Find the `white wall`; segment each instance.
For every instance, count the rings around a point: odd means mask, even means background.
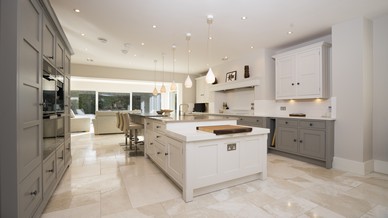
[[[388,15],[386,15],[373,21],[373,54],[374,60],[373,65],[374,69],[373,88],[373,159],[375,159],[375,169],[383,171],[388,174],[388,108],[388,103],[387,99],[388,87],[388,21]]]
[[[369,163],[371,156],[371,148],[372,144],[371,135],[371,124],[372,120],[371,109],[371,87],[370,83],[372,75],[370,48],[371,42],[371,22],[363,18],[360,18],[334,25],[332,29],[332,91],[337,100],[335,131],[334,167],[345,170],[364,174],[371,170]],[[354,163],[358,163],[357,167]]]

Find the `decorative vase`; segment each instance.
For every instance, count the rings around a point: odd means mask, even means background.
[[[250,74],[249,73],[249,65],[245,65],[244,68],[244,78],[249,78]]]

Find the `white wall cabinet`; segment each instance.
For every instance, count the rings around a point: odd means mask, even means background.
[[[200,77],[196,78],[196,103],[208,103],[209,101],[209,86],[206,82],[206,77],[204,76],[202,77]]]
[[[330,44],[325,42],[321,42],[279,54],[274,56],[276,65],[276,100],[285,99],[299,99],[322,98],[328,98],[330,89],[329,78],[329,50]]]

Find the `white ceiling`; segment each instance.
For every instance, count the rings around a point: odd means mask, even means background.
[[[176,56],[175,72],[182,73],[187,73],[188,63],[186,33],[191,32],[190,47],[192,51],[190,57],[190,73],[197,73],[206,71],[208,61],[213,66],[222,63],[222,57],[227,56],[232,60],[261,48],[278,48],[302,42],[310,39],[329,34],[333,25],[347,20],[363,16],[372,19],[388,13],[388,0],[108,0],[50,0],[53,7],[75,53],[72,57],[72,63],[86,64],[146,70],[154,71],[154,60],[158,59],[157,70],[162,72],[162,52],[165,53],[164,70],[172,72],[172,45],[176,44]],[[210,14],[214,16],[211,32],[212,38],[208,57],[207,43],[208,27],[206,17]],[[107,38],[108,43],[101,43],[97,37]],[[122,53],[122,49],[128,49],[127,55]],[[125,47],[124,43],[130,43],[129,49]],[[247,20],[242,20],[241,16],[246,16]],[[94,62],[89,62],[86,58],[91,58]],[[82,12],[75,13],[76,8]],[[151,28],[154,24],[158,28]],[[288,31],[293,31],[289,36]]]

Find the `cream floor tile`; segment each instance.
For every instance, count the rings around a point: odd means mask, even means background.
[[[335,218],[345,218],[345,216],[343,216],[332,211],[327,209],[320,206],[318,206],[312,209],[313,210],[308,211],[304,214],[300,216],[297,217],[299,218]]]
[[[124,177],[124,182],[131,202],[134,208],[156,203],[180,197],[182,197],[180,190],[162,173],[156,173],[154,174],[138,176],[132,176]]]
[[[295,197],[291,196],[279,200],[270,204],[264,205],[262,208],[268,213],[274,216],[279,217],[295,217],[301,215],[306,212],[317,206],[317,204],[303,198]]]
[[[143,157],[129,157],[118,144],[124,142],[123,134],[103,135],[83,134],[72,135],[72,164],[65,174],[45,210],[43,217],[147,217],[216,217],[299,217],[388,217],[388,175],[374,173],[364,176],[348,173],[333,169],[328,169],[268,153],[268,178],[263,181],[259,180],[221,190],[216,192],[194,197],[193,201],[189,203],[183,202],[181,191],[160,170],[152,161]]]
[[[378,205],[372,209],[362,216],[360,217],[363,218],[384,218],[388,217],[388,207],[380,206],[382,205]]]
[[[126,211],[133,208],[128,196],[127,192],[125,188],[121,188],[113,190],[107,191],[101,193],[101,215],[103,216],[111,214],[114,214]]]
[[[41,218],[81,218],[79,217],[86,218],[97,218],[101,217],[100,210],[100,203],[95,203],[97,204],[93,204],[72,208],[66,209],[64,210],[56,211],[48,213],[44,213]]]

